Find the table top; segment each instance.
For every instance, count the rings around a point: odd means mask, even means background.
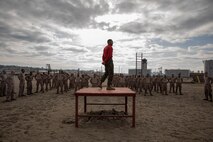
[[[135,92],[128,88],[122,87],[116,87],[115,90],[106,90],[106,88],[101,88],[103,89],[96,87],[90,87],[88,88],[83,88],[75,92],[75,95],[80,96],[135,96],[136,94]]]

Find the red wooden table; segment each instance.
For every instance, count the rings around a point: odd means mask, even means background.
[[[75,127],[78,127],[79,117],[131,117],[132,119],[132,127],[135,127],[135,99],[136,93],[130,89],[128,88],[117,88],[116,86],[115,90],[106,90],[106,88],[101,89],[99,88],[83,88],[75,92]],[[87,105],[124,105],[125,107],[125,113],[128,114],[128,106],[127,108],[128,101],[128,97],[132,97],[132,114],[130,115],[100,115],[87,115],[86,113],[87,111]],[[115,97],[124,97],[125,99],[125,103],[87,103],[87,97],[91,97],[89,96],[98,97],[102,96]],[[79,98],[81,96],[85,97],[84,98],[84,113],[86,114],[81,115],[80,115],[78,110]]]

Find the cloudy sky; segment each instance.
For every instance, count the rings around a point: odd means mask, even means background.
[[[148,61],[148,67],[155,71],[160,67],[164,69],[188,69],[196,71],[203,70],[203,65],[202,60],[213,59],[213,0],[110,0],[15,0],[0,0],[0,64],[42,67],[49,63],[52,68],[65,69],[89,69],[100,70],[101,66],[101,62],[102,52],[108,38],[114,39],[114,58],[115,72],[127,72],[128,68],[135,68],[135,52],[142,53]]]

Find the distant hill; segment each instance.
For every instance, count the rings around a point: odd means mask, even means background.
[[[25,69],[25,72],[28,73],[31,71],[34,72],[38,72],[36,71],[43,72],[47,72],[48,70],[46,68],[42,67],[32,67],[24,66],[8,65],[0,65],[0,71],[1,73],[4,69],[7,72],[9,72],[13,70],[13,72],[14,70],[16,74],[20,72],[21,69]],[[95,70],[80,70],[79,72],[79,69],[67,69],[63,70],[63,71],[71,73],[77,73],[77,72],[90,74],[95,72],[93,71]],[[50,70],[53,72],[57,72],[61,69],[54,69]]]

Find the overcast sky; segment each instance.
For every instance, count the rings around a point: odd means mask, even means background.
[[[160,67],[164,69],[188,69],[196,71],[203,70],[202,60],[213,59],[213,0],[111,0],[17,0],[0,0],[0,64],[19,65],[24,66],[45,67],[45,64],[51,64],[51,68],[66,69],[89,69],[100,70],[101,66],[101,60],[103,49],[106,45],[106,41],[110,38],[114,40],[114,53],[113,57],[115,68],[115,72],[119,72],[119,65],[121,72],[127,72],[128,68],[135,68],[135,52],[142,53],[148,61],[148,67],[155,71]]]

